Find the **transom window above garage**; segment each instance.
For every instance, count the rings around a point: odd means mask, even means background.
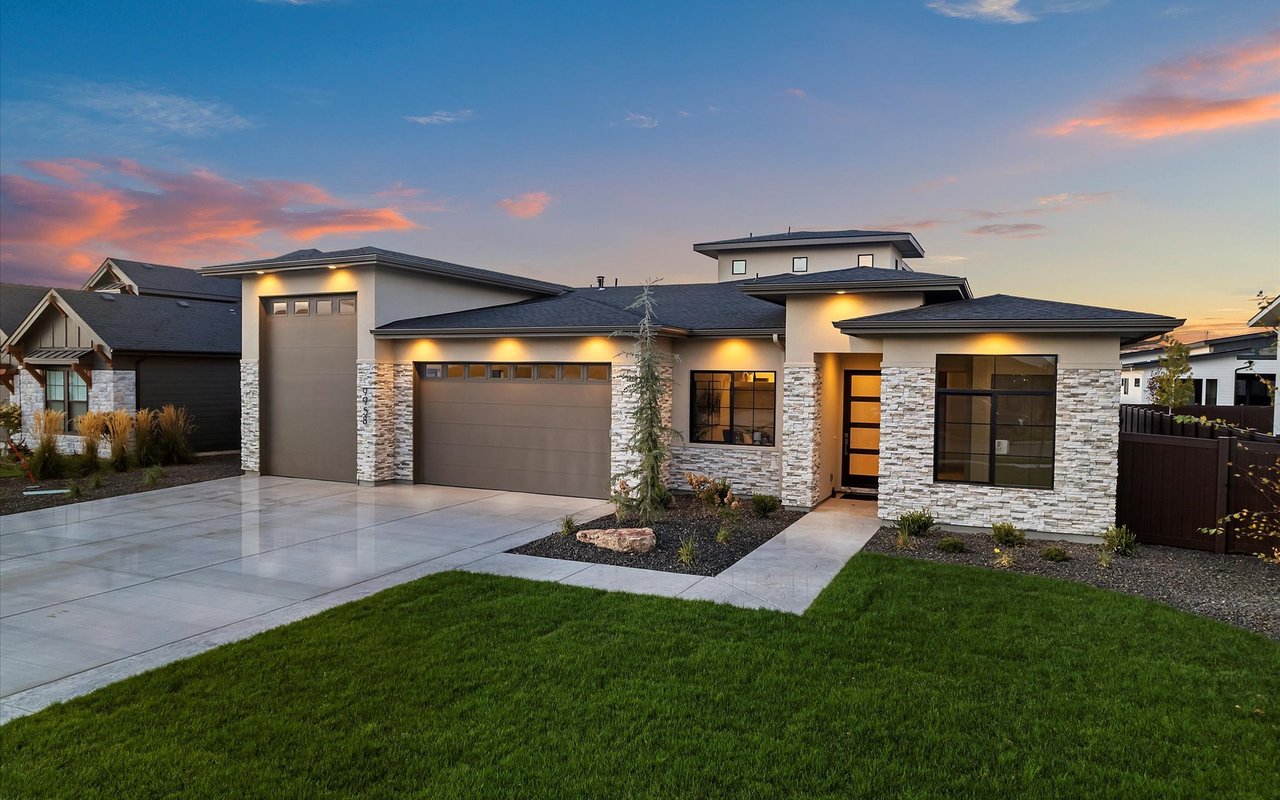
[[[611,365],[607,363],[558,363],[457,362],[445,363],[416,363],[417,373],[422,379],[435,380],[577,382],[597,383],[608,382],[611,377]]]
[[[308,297],[268,298],[263,301],[267,313],[274,317],[302,317],[344,315],[352,315],[356,313],[356,298],[348,296],[321,295]]]

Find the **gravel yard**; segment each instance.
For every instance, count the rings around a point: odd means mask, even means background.
[[[655,549],[647,554],[622,553],[578,541],[574,536],[564,536],[556,533],[514,549],[508,552],[543,557],[696,575],[713,576],[728,568],[804,515],[800,512],[778,510],[764,518],[755,516],[748,508],[744,508],[728,542],[722,544],[715,541],[721,522],[720,516],[690,495],[677,495],[663,520],[652,525],[657,542]],[[586,529],[620,527],[613,514],[574,526],[574,532]],[[691,564],[679,561],[678,553],[682,540],[691,536],[695,542],[695,554]]]
[[[136,468],[120,473],[108,469],[99,473],[101,485],[97,488],[91,488],[91,477],[43,481],[42,486],[46,488],[63,488],[74,482],[81,486],[80,498],[74,498],[68,494],[44,495],[25,495],[21,492],[30,485],[25,476],[0,478],[0,515],[4,515],[85,501],[117,496],[216,479],[242,475],[239,453],[232,453],[198,458],[196,463],[163,467],[164,477],[153,487],[144,484],[144,469]]]
[[[1012,552],[1014,560],[1012,567],[994,567],[996,546],[988,534],[934,533],[912,540],[913,548],[899,551],[895,546],[896,532],[892,527],[882,527],[864,549],[868,551],[945,563],[963,564],[1083,582],[1097,587],[1150,598],[1180,609],[1213,618],[1280,641],[1280,566],[1266,564],[1255,557],[1244,555],[1220,555],[1208,552],[1141,544],[1133,557],[1113,557],[1108,567],[1099,565],[1099,545],[1028,539],[1026,546],[1010,548],[999,545],[1002,553]],[[942,536],[957,536],[965,541],[967,552],[949,553],[937,549]],[[1050,562],[1039,555],[1046,547],[1060,547],[1071,556],[1067,562]]]

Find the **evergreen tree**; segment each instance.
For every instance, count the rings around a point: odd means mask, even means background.
[[[1194,394],[1193,383],[1186,378],[1191,372],[1189,361],[1189,351],[1186,345],[1179,341],[1170,337],[1164,337],[1165,349],[1158,361],[1157,369],[1148,382],[1148,392],[1153,403],[1171,410],[1176,407],[1187,405],[1192,401]]]

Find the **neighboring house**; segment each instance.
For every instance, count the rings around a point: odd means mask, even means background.
[[[881,517],[927,507],[944,523],[985,526],[1006,519],[1028,529],[1096,535],[1115,520],[1120,345],[1172,330],[1182,321],[1166,316],[1003,296],[973,298],[966,279],[905,268],[924,252],[909,232],[853,231],[778,234],[702,243],[693,248],[716,261],[716,282],[655,287],[662,345],[678,356],[668,408],[680,440],[672,444],[671,485],[683,488],[685,470],[725,477],[739,490],[778,494],[789,507],[809,508],[840,491],[878,491]],[[611,333],[636,329],[635,286],[576,288],[367,247],[335,252],[299,251],[274,259],[206,268],[205,275],[236,276],[243,281],[242,462],[247,471],[371,484],[398,481],[607,497],[612,478],[635,463],[625,446],[633,429],[635,367],[622,352],[631,342]]]
[[[1277,349],[1280,344],[1280,334],[1276,333],[1280,326],[1280,293],[1276,298],[1267,303],[1248,323],[1249,327],[1271,329],[1269,333],[1271,340],[1271,349],[1273,353],[1277,353]],[[1280,434],[1280,398],[1273,393],[1272,397],[1273,413],[1273,431]],[[1280,374],[1280,370],[1273,370],[1276,374]],[[1275,386],[1274,381],[1272,387],[1274,391]]]
[[[0,283],[0,403],[17,402],[17,377],[20,367],[17,362],[3,347],[11,335],[48,291],[46,287],[7,283]]]
[[[86,411],[135,410],[141,407],[158,408],[169,403],[187,408],[197,426],[191,442],[197,451],[233,450],[239,447],[239,392],[240,320],[237,282],[202,277],[197,271],[108,258],[82,290],[37,288],[36,300],[12,331],[7,331],[3,351],[14,372],[15,401],[22,407],[24,433],[32,433],[34,411],[52,407],[67,413],[66,432],[59,446],[68,451],[79,449],[74,420]],[[12,285],[5,283],[3,290],[6,306]]]
[[[1273,404],[1265,382],[1274,382],[1277,371],[1276,338],[1274,334],[1261,332],[1210,339],[1194,343],[1187,343],[1191,372],[1188,377],[1194,389],[1191,405],[1224,406],[1248,405],[1253,406]],[[1163,345],[1145,344],[1121,354],[1120,402],[1124,404],[1148,404],[1152,402],[1148,391],[1151,376],[1159,370],[1158,360],[1163,352]]]

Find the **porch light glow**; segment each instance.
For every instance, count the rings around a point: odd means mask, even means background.
[[[264,275],[266,271],[262,270],[258,270],[257,269],[256,274],[260,275]]]

